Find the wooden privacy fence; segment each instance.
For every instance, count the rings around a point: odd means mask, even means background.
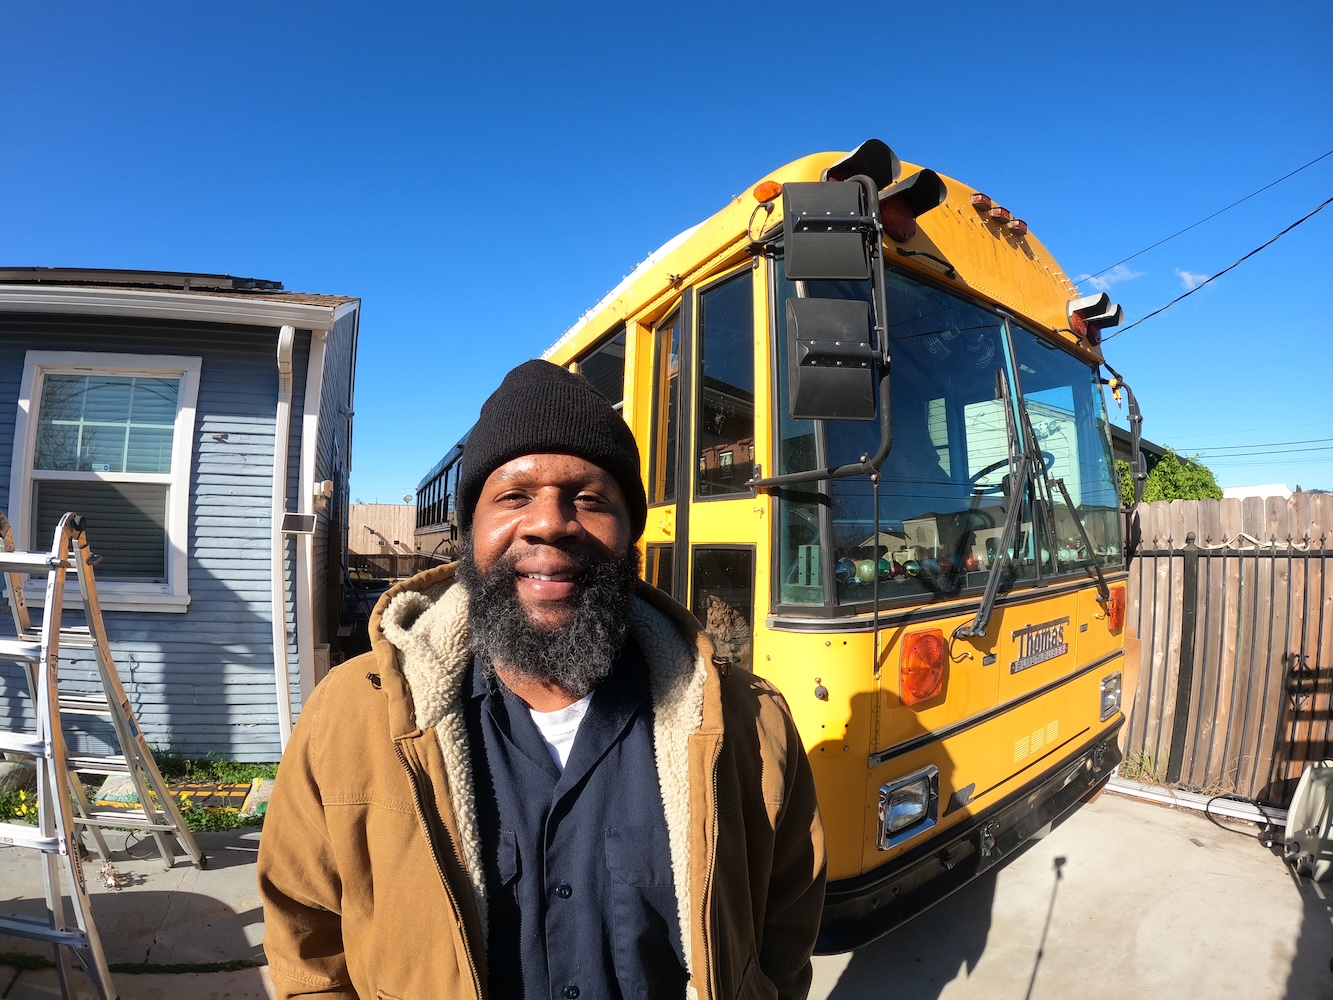
[[[1287,807],[1305,764],[1333,756],[1333,664],[1333,579],[1333,495],[1298,493],[1291,497],[1159,502],[1139,506],[1128,518],[1131,550],[1128,621],[1136,625],[1143,645],[1140,673],[1127,736],[1125,773],[1206,793],[1234,793],[1276,806]]]

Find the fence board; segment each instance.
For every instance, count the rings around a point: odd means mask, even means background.
[[[1195,653],[1190,690],[1181,692],[1185,731],[1180,760],[1169,762],[1183,785],[1201,790],[1232,792],[1285,806],[1305,765],[1333,754],[1333,580],[1333,495],[1295,494],[1291,499],[1199,501],[1143,504],[1130,515],[1130,532],[1141,540],[1129,577],[1130,616],[1143,640],[1142,668],[1127,730],[1126,747],[1146,769],[1165,774],[1176,714],[1182,640],[1184,581],[1190,563],[1182,553],[1192,532],[1199,547],[1192,640]]]

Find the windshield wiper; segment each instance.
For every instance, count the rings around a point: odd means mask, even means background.
[[[1005,417],[1006,439],[1011,473],[1008,494],[1009,502],[999,547],[989,568],[986,586],[976,615],[971,622],[959,625],[952,634],[957,638],[981,637],[985,635],[994,606],[1002,574],[1009,566],[1012,551],[1015,545],[1021,509],[1031,476],[1030,456],[1018,446],[1018,436],[1007,378],[1002,368],[996,371],[996,393],[1002,402]]]

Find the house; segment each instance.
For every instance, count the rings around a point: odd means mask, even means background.
[[[118,670],[149,744],[183,755],[276,761],[290,734],[292,719],[337,654],[338,592],[344,573],[354,374],[360,299],[289,292],[276,282],[217,275],[34,268],[0,269],[0,510],[8,511],[18,549],[49,549],[57,520],[68,509],[86,516],[106,628]],[[22,673],[0,662],[0,727],[16,725],[29,709]],[[61,676],[92,676],[89,651],[71,650]],[[25,596],[34,613],[44,603],[43,581],[34,580]],[[76,585],[66,595],[66,607],[79,608]],[[0,629],[13,628],[6,608]]]

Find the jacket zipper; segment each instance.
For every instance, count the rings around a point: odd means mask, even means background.
[[[441,863],[438,846],[427,819],[419,776],[408,761],[406,755],[398,741],[394,741],[394,751],[408,775],[412,789],[415,807],[433,860],[447,896],[458,918],[476,997],[483,998],[479,976],[468,940],[467,929],[462,920],[462,912],[455,894]]]

